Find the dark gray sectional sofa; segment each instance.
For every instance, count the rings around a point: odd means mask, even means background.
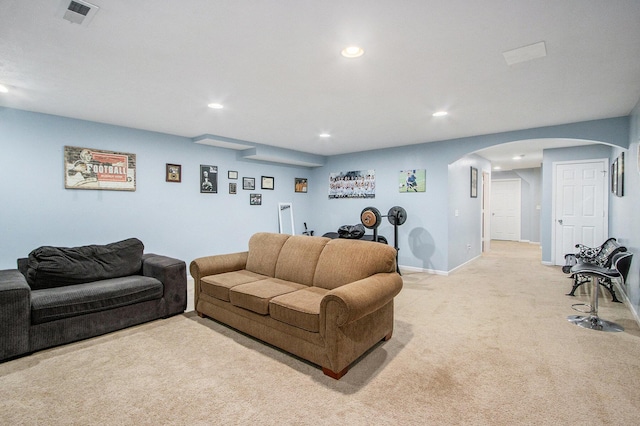
[[[132,238],[111,244],[66,248],[45,246],[32,251],[26,259],[18,259],[18,269],[0,270],[0,362],[9,359],[43,349],[99,335],[145,322],[178,314],[186,310],[186,265],[184,261],[156,254],[143,254],[143,245],[140,240]]]

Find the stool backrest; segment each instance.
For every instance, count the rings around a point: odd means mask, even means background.
[[[625,284],[630,268],[633,254],[628,252],[617,252],[612,258],[612,267],[616,269],[621,275],[622,279],[622,284]]]

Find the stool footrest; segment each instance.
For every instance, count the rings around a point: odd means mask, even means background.
[[[589,314],[596,313],[593,306],[589,304],[583,303],[579,303],[577,304],[572,304],[572,309],[579,312]],[[587,309],[580,309],[580,307],[583,307]]]

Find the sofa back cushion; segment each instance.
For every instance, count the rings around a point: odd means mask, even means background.
[[[390,273],[396,271],[396,249],[386,244],[361,240],[339,239],[332,239],[325,246],[319,258],[314,275],[313,285],[330,290],[351,282],[366,278],[377,273]]]
[[[132,275],[141,273],[142,264],[143,243],[134,237],[125,240],[105,245],[92,245],[69,248],[61,247],[43,246],[34,250],[28,255],[26,277],[28,283],[33,290],[58,287]]]
[[[325,246],[330,240],[329,238],[304,236],[292,236],[286,241],[281,250],[276,264],[275,277],[283,280],[290,281],[308,286],[312,286],[315,271],[320,254]]]
[[[255,273],[271,277],[275,277],[276,263],[281,250],[284,244],[290,236],[286,234],[266,233],[256,233],[250,238],[248,255],[245,269]]]

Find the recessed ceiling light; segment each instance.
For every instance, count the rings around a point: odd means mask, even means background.
[[[9,90],[8,89],[5,85],[0,84],[0,93],[8,93]]]
[[[343,56],[347,58],[356,58],[361,56],[364,54],[364,50],[360,47],[356,46],[351,46],[344,48],[341,52],[342,56]]]
[[[520,155],[517,155],[512,158],[514,160],[521,160],[524,156],[524,154]]]
[[[322,133],[318,135],[320,136],[318,137],[325,138],[329,138],[332,136],[328,133]]]
[[[497,166],[493,167],[493,170],[501,170],[501,167],[500,166]]]
[[[223,107],[223,105],[218,103],[212,103],[208,104],[208,107],[212,109],[222,109]]]
[[[432,114],[433,117],[443,117],[449,114],[445,111],[438,111]]]

